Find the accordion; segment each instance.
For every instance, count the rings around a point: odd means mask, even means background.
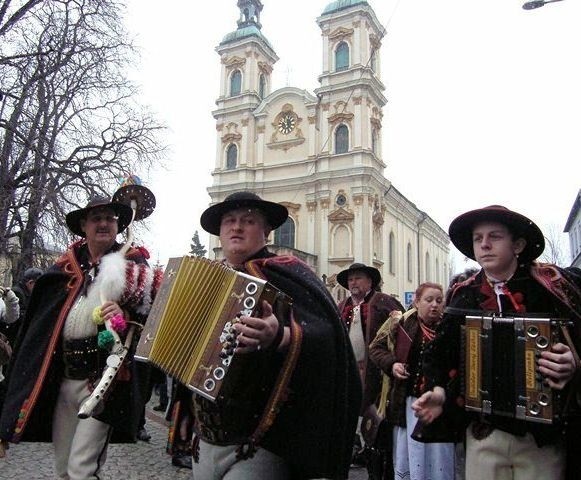
[[[538,360],[542,352],[550,350],[552,345],[561,341],[561,329],[570,325],[570,321],[561,319],[482,316],[466,315],[463,328],[462,345],[462,378],[466,409],[483,413],[505,416],[527,421],[551,424],[560,417],[561,405],[560,394],[544,383],[542,375],[538,371]]]
[[[203,258],[187,257],[169,259],[162,282],[141,335],[135,354],[135,359],[149,362],[179,381],[191,390],[214,401],[237,381],[228,373],[236,363],[233,326],[241,315],[258,316],[263,299],[272,304],[277,300],[289,305],[292,299],[264,280],[233,270],[221,263]]]

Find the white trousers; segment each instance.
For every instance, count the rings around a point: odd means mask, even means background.
[[[516,436],[500,430],[496,429],[487,437],[481,440],[476,440],[472,434],[472,425],[467,428],[466,437],[466,480],[492,479],[497,480],[564,480],[565,464],[565,456],[564,447],[560,445],[550,445],[538,448],[532,435],[528,433],[523,437]]]
[[[111,427],[104,423],[91,417],[82,420],[78,418],[77,413],[82,403],[90,394],[87,385],[87,380],[77,380],[63,379],[61,384],[53,419],[52,437],[55,454],[55,470],[57,478],[71,480],[82,480],[99,479],[99,473],[105,462],[107,449]]]
[[[258,448],[253,457],[243,460],[236,459],[236,451],[239,445],[225,446],[212,445],[200,439],[199,444],[199,463],[193,462],[193,479],[199,480],[289,480],[290,474],[286,462],[278,456],[262,448]]]

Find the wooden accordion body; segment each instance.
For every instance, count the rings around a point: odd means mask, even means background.
[[[148,361],[179,381],[193,391],[213,401],[236,380],[227,375],[231,367],[236,361],[231,327],[238,319],[238,314],[258,316],[263,299],[272,304],[276,299],[291,304],[290,298],[264,280],[233,270],[221,263],[203,258],[186,256],[181,258],[171,258],[168,263],[160,289],[153,304],[136,350],[135,359],[143,361]]]
[[[483,316],[466,315],[463,328],[462,345],[463,370],[462,375],[466,410],[505,416],[527,421],[551,424],[560,417],[561,409],[560,394],[544,383],[542,375],[538,371],[538,361],[542,352],[550,350],[552,345],[561,341],[561,328],[565,328],[571,323],[567,320],[547,318],[534,318]]]

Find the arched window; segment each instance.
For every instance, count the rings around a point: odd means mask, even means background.
[[[393,232],[390,232],[389,239],[389,273],[391,274],[395,274],[395,237]]]
[[[440,277],[440,273],[439,260],[440,259],[436,258],[435,263],[435,277],[434,281],[437,282],[439,282]]]
[[[226,154],[226,169],[231,170],[231,169],[235,169],[237,165],[237,161],[238,151],[237,146],[234,144],[230,144],[227,149]]]
[[[349,131],[346,125],[342,124],[337,127],[335,134],[335,153],[338,154],[347,152],[349,148]]]
[[[412,254],[412,248],[410,243],[408,243],[407,248],[407,278],[409,282],[413,281]]]
[[[430,256],[428,252],[426,252],[425,259],[425,277],[426,281],[432,281],[431,275],[430,260]]]
[[[239,95],[241,91],[241,84],[242,76],[240,71],[239,70],[235,70],[231,75],[230,82],[230,96],[232,96]]]
[[[265,77],[262,73],[259,78],[259,95],[260,99],[263,99],[265,95],[266,87],[266,82]]]
[[[294,248],[295,244],[295,225],[294,220],[289,216],[285,222],[278,228],[274,232],[274,243],[279,246]]]
[[[349,45],[345,42],[340,42],[337,47],[335,51],[335,71],[339,71],[346,70],[349,66]]]
[[[377,155],[377,129],[374,128],[372,131],[371,138],[371,144],[372,152]]]

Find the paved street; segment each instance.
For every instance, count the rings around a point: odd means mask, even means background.
[[[148,408],[146,428],[152,437],[149,443],[141,442],[128,445],[109,445],[108,456],[103,473],[103,478],[107,480],[135,480],[192,479],[191,470],[172,466],[171,459],[165,452],[167,433],[166,423],[158,413]],[[10,446],[5,459],[0,459],[0,480],[39,480],[53,479],[53,460],[51,444],[37,443],[24,443]],[[367,480],[365,469],[351,469],[349,480]],[[151,405],[158,399],[154,396]]]

